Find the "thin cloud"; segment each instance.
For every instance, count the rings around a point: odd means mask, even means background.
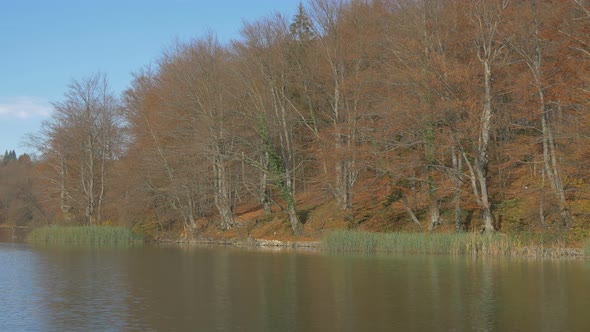
[[[41,98],[24,96],[23,97],[7,98],[0,98],[0,118],[7,118],[26,119],[42,117],[46,117],[50,114],[51,106],[47,100]]]

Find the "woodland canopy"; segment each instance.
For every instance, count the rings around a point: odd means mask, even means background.
[[[506,0],[364,0],[311,0],[301,6],[293,18],[277,14],[243,24],[240,37],[224,45],[213,33],[169,47],[153,65],[137,71],[127,90],[118,97],[109,88],[106,75],[98,74],[72,81],[61,100],[55,102],[52,118],[29,140],[39,153],[33,162],[27,157],[5,156],[0,169],[0,223],[116,224],[151,229],[177,229],[190,236],[199,235],[202,220],[225,231],[239,226],[244,210],[279,215],[295,234],[305,233],[309,201],[328,207],[352,226],[394,231],[406,227],[434,230],[441,225],[459,232],[469,230],[520,232],[549,228],[575,229],[587,235],[590,228],[590,125],[590,3],[583,0],[510,1]]]

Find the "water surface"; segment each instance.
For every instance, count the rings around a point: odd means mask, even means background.
[[[151,247],[125,249],[35,248],[25,244],[0,242],[0,331],[434,331],[590,331],[590,263],[583,260],[515,260],[441,256],[383,256],[337,255],[313,252],[247,250],[221,247],[205,248]]]

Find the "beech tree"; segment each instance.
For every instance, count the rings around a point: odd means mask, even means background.
[[[66,221],[73,219],[91,225],[100,223],[102,219],[102,211],[108,187],[108,176],[113,163],[121,153],[121,136],[120,107],[118,101],[110,91],[106,75],[95,74],[80,80],[73,80],[64,96],[64,100],[54,103],[51,119],[43,124],[42,132],[32,139],[32,144],[41,152],[41,160],[51,165],[51,172],[46,175],[49,182],[58,194],[59,206]]]
[[[564,227],[570,223],[571,217],[566,199],[558,157],[554,119],[553,113],[557,112],[557,108],[561,107],[559,100],[550,100],[547,95],[548,85],[553,80],[549,77],[551,70],[545,69],[548,58],[545,52],[550,52],[549,47],[551,47],[547,41],[542,40],[540,28],[539,6],[547,5],[533,0],[528,4],[529,8],[520,5],[515,22],[522,22],[520,26],[514,27],[507,37],[507,41],[512,49],[518,54],[530,72],[530,83],[534,88],[537,101],[538,117],[540,119],[543,167],[542,178],[546,177],[549,181],[551,189],[558,201],[561,222]],[[542,225],[545,221],[545,214],[544,199],[541,198],[539,215]],[[563,7],[553,3],[551,11],[561,11]]]
[[[489,187],[489,163],[490,143],[494,112],[494,93],[492,83],[492,79],[495,67],[505,47],[499,35],[499,28],[504,20],[504,11],[510,3],[506,0],[496,1],[485,1],[474,1],[470,7],[468,13],[471,17],[475,35],[474,40],[476,56],[482,66],[483,80],[483,93],[479,118],[477,144],[473,146],[471,159],[464,150],[463,154],[468,170],[474,195],[482,214],[484,231],[489,232],[495,231]]]
[[[319,50],[319,56],[321,75],[316,83],[324,100],[321,109],[321,115],[325,125],[322,131],[325,140],[331,148],[330,156],[323,156],[324,164],[329,165],[333,176],[330,185],[337,204],[340,208],[346,210],[352,207],[353,188],[358,176],[358,166],[355,156],[356,144],[358,132],[357,121],[360,110],[360,77],[362,70],[366,65],[361,50],[363,39],[358,38],[358,34],[365,32],[362,25],[355,25],[354,19],[348,26],[345,22],[345,14],[349,1],[333,1],[317,0],[311,2],[312,16],[314,23],[314,33],[320,37],[317,43]]]
[[[229,229],[234,225],[233,212],[235,190],[232,188],[238,181],[232,181],[232,176],[239,174],[232,166],[232,162],[235,157],[233,132],[232,116],[236,114],[231,88],[230,64],[230,54],[217,40],[213,34],[185,45],[181,45],[172,55],[167,56],[160,68],[160,75],[164,92],[168,97],[170,107],[174,110],[178,117],[177,121],[186,121],[188,132],[180,134],[186,137],[195,154],[199,154],[210,161],[211,176],[214,202],[221,218],[220,228]]]
[[[169,207],[181,215],[186,234],[196,234],[196,218],[210,214],[209,207],[213,204],[220,218],[219,228],[226,230],[234,225],[233,210],[235,203],[240,173],[237,168],[237,155],[235,139],[237,133],[236,112],[237,103],[232,89],[231,53],[212,35],[186,43],[178,44],[162,56],[156,73],[141,75],[136,79],[134,88],[126,92],[128,116],[137,144],[146,145],[153,153],[152,157],[159,169],[147,182],[154,195],[169,202]]]
[[[452,227],[457,231],[479,228],[485,231],[547,231],[556,221],[565,228],[586,228],[590,209],[589,117],[590,27],[589,2],[578,0],[515,1],[501,0],[445,1],[423,0],[312,0],[300,6],[292,19],[277,15],[244,24],[240,38],[224,46],[212,35],[173,45],[157,60],[154,68],[138,72],[123,96],[125,128],[120,121],[118,101],[108,91],[105,77],[99,74],[70,84],[63,101],[54,104],[55,112],[32,142],[42,155],[34,167],[41,175],[31,188],[43,188],[44,201],[53,203],[46,216],[56,213],[66,221],[94,224],[106,219],[126,221],[123,214],[158,230],[181,228],[185,236],[194,236],[204,224],[227,230],[242,222],[236,213],[257,203],[267,215],[280,208],[296,235],[306,229],[300,219],[300,203],[335,204],[351,226],[382,218],[380,227],[391,229],[415,226],[433,231]],[[14,162],[12,152],[6,151],[7,166]],[[124,210],[113,203],[115,199],[129,206]]]
[[[198,211],[197,196],[195,184],[201,178],[193,172],[198,171],[190,161],[198,159],[183,149],[183,143],[178,143],[178,138],[173,122],[177,121],[173,114],[163,113],[166,108],[163,96],[159,91],[159,85],[158,78],[155,73],[148,71],[137,75],[131,88],[125,92],[125,113],[133,137],[132,150],[141,149],[142,153],[138,155],[140,165],[138,169],[143,175],[143,184],[146,188],[149,198],[153,203],[158,222],[165,222],[168,216],[173,219],[180,219],[186,236],[196,234],[197,230],[196,220]]]
[[[293,74],[289,66],[288,57],[289,46],[291,39],[287,22],[281,15],[246,24],[241,32],[245,40],[243,45],[238,45],[240,54],[246,62],[248,66],[252,66],[252,73],[256,75],[245,82],[245,90],[252,101],[250,105],[254,107],[252,114],[256,114],[257,122],[256,130],[263,148],[263,157],[261,165],[264,177],[269,177],[279,191],[282,199],[285,203],[285,211],[288,217],[293,232],[297,234],[301,231],[301,223],[297,214],[295,193],[296,174],[298,166],[297,151],[294,126],[296,115],[299,111],[289,94],[290,79]]]
[[[431,232],[442,223],[441,209],[448,196],[453,195],[455,222],[458,231],[463,230],[462,193],[464,175],[455,138],[458,130],[456,123],[463,117],[465,104],[462,96],[466,94],[462,81],[471,67],[461,61],[457,54],[465,51],[458,36],[450,33],[461,21],[458,11],[453,10],[453,2],[421,1],[396,1],[395,5],[397,9],[381,24],[388,33],[382,37],[386,45],[383,65],[388,85],[387,94],[383,92],[382,117],[374,126],[379,129],[376,136],[380,136],[386,153],[378,155],[391,162],[382,162],[387,173],[394,178],[393,188],[398,192],[399,199],[411,220],[418,224],[418,212],[425,211],[428,218],[428,228]],[[391,134],[382,135],[383,131]]]

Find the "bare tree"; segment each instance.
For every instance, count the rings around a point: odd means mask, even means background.
[[[346,210],[352,208],[352,191],[358,175],[358,169],[354,156],[354,148],[357,132],[356,120],[359,109],[359,90],[352,88],[347,90],[346,85],[351,83],[351,78],[359,74],[364,58],[351,56],[350,52],[355,48],[346,47],[347,43],[353,43],[361,41],[357,38],[346,40],[344,29],[344,13],[349,1],[313,0],[311,4],[315,35],[319,35],[320,58],[325,64],[326,75],[317,83],[328,105],[324,110],[324,116],[330,127],[327,131],[332,138],[327,140],[334,149],[329,159],[335,158],[333,168],[334,179],[332,183],[333,194],[339,207]]]
[[[106,75],[95,74],[81,80],[74,80],[68,87],[64,100],[53,104],[54,112],[51,119],[43,125],[43,131],[30,142],[40,151],[42,160],[52,166],[52,175],[47,176],[59,195],[59,206],[67,221],[72,213],[76,218],[83,217],[85,223],[90,225],[102,222],[102,211],[108,184],[109,170],[120,151],[121,125],[119,117],[119,103],[110,91]]]
[[[483,101],[480,115],[478,140],[473,152],[473,159],[468,158],[467,154],[463,151],[464,159],[468,168],[473,192],[482,214],[485,232],[491,232],[495,231],[488,182],[490,140],[492,132],[493,102],[492,78],[494,67],[505,46],[499,38],[499,27],[503,20],[503,12],[510,2],[506,0],[498,1],[489,1],[479,0],[473,2],[471,10],[471,19],[475,29],[475,43],[477,57],[482,65],[483,77]]]
[[[571,220],[571,216],[567,205],[565,193],[561,178],[556,146],[555,139],[554,127],[552,123],[552,113],[557,111],[558,102],[551,103],[547,99],[545,94],[547,77],[543,69],[544,63],[544,51],[540,34],[540,26],[538,9],[539,3],[535,0],[530,0],[531,27],[531,31],[524,31],[525,35],[518,38],[515,34],[508,36],[507,40],[513,50],[515,50],[526,64],[532,77],[532,83],[537,93],[538,104],[541,124],[543,155],[543,176],[547,176],[552,190],[558,200],[560,213],[561,222],[563,226],[568,226]],[[544,220],[544,215],[543,198],[540,201],[540,212],[541,220]]]
[[[241,48],[241,55],[244,59],[254,70],[256,77],[249,82],[245,82],[246,90],[253,101],[251,105],[258,108],[254,110],[259,120],[257,131],[263,146],[263,156],[261,166],[265,169],[263,176],[268,176],[278,189],[286,205],[285,210],[294,233],[298,234],[301,230],[301,223],[297,214],[295,196],[295,182],[297,167],[297,158],[294,125],[294,119],[300,111],[290,98],[289,91],[291,73],[288,60],[288,48],[291,38],[286,20],[280,16],[245,24],[242,33],[245,39],[245,43]]]
[[[187,165],[178,161],[188,156],[184,151],[179,153],[171,146],[174,142],[174,133],[169,124],[170,119],[162,110],[165,106],[158,85],[158,77],[150,70],[137,74],[131,88],[124,93],[125,115],[133,135],[133,145],[144,150],[140,155],[141,161],[140,171],[144,173],[143,183],[149,193],[158,213],[158,206],[160,201],[173,211],[176,217],[182,220],[185,236],[195,235],[197,231],[196,217],[197,207],[195,191],[192,185],[193,181],[184,175]]]
[[[234,139],[232,121],[235,112],[231,88],[232,84],[230,72],[230,54],[218,41],[216,37],[211,34],[205,37],[183,45],[179,45],[173,53],[165,57],[161,66],[160,79],[168,101],[168,105],[173,109],[181,121],[186,121],[188,132],[183,135],[191,138],[195,153],[202,153],[204,157],[210,160],[212,173],[212,183],[214,202],[221,218],[220,228],[229,229],[234,225],[233,209],[235,188],[235,181],[230,180],[232,176],[239,173],[232,169],[234,158]]]

